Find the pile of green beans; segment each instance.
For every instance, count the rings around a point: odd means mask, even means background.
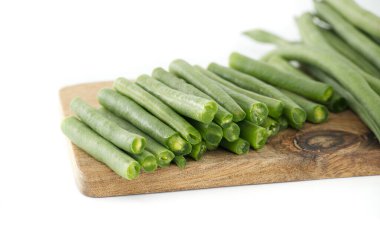
[[[112,88],[105,88],[98,91],[97,97],[100,107],[92,107],[80,98],[74,98],[69,106],[75,115],[65,118],[61,125],[62,132],[77,146],[127,180],[136,179],[141,172],[153,172],[160,168],[168,167],[172,163],[181,169],[185,168],[188,157],[195,161],[201,160],[206,152],[221,148],[238,155],[247,154],[250,149],[257,150],[263,148],[270,139],[289,127],[300,130],[306,123],[317,124],[327,122],[330,112],[338,113],[350,108],[357,114],[380,141],[380,18],[362,8],[352,0],[324,0],[315,2],[316,14],[305,13],[295,19],[302,38],[300,42],[291,42],[275,34],[259,29],[249,30],[243,34],[259,42],[275,44],[277,48],[258,60],[233,52],[229,58],[229,67],[212,62],[206,68],[178,59],[171,62],[167,70],[161,67],[153,69],[151,75],[143,74],[134,81],[117,77]]]

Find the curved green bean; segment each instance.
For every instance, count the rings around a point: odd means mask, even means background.
[[[346,90],[337,82],[332,78],[317,68],[310,66],[306,66],[306,68],[309,74],[310,74],[317,79],[320,79],[333,86],[333,88],[340,92],[342,95],[347,101],[351,109],[359,116],[375,135],[379,140],[380,138],[380,126],[376,124],[376,123],[371,116],[366,108],[351,94]]]
[[[241,54],[237,53],[232,53],[230,56],[229,63],[231,67],[237,70],[247,74],[252,75],[269,83],[279,88],[285,89],[317,102],[326,102],[330,99],[333,94],[333,89],[326,84],[316,81],[303,79],[283,72],[272,66],[266,63],[252,59]]]
[[[306,36],[303,39],[306,45],[307,45],[320,48],[331,51],[331,53],[335,53],[336,56],[339,57],[344,60],[348,63],[364,76],[364,77],[370,85],[372,89],[378,93],[380,96],[380,79],[377,78],[366,72],[357,66],[352,62],[336,51],[328,42],[321,39],[322,34],[320,32],[318,35],[318,30],[314,24],[314,27],[310,25],[307,29],[306,28],[304,33],[313,33],[313,36]],[[266,60],[274,55],[273,51],[262,58]],[[266,40],[269,43],[273,43],[274,45],[277,41],[270,41],[271,36],[268,36]],[[288,42],[287,46],[288,45],[295,45],[294,43]],[[319,37],[313,40],[309,38],[313,38],[317,37],[318,36]],[[302,31],[300,35],[303,35]],[[299,28],[301,28],[300,25]]]
[[[362,75],[358,72],[346,61],[336,57],[331,57],[330,51],[321,50],[321,49],[298,45],[296,46],[286,46],[273,52],[288,60],[296,60],[316,67],[333,77],[359,101],[357,102],[361,102],[373,119],[377,125],[380,125],[380,113],[378,113],[378,109],[380,106],[380,101],[379,97],[371,88]]]
[[[353,0],[325,0],[329,4],[338,12],[354,25],[360,29],[377,38],[380,38],[380,18],[373,13],[364,9],[360,6]]]
[[[320,16],[330,24],[333,28],[347,43],[358,51],[377,67],[380,70],[380,47],[374,42],[359,31],[351,24],[344,19],[343,17],[327,4],[321,2],[315,1],[314,4],[317,11]]]
[[[378,69],[374,66],[365,58],[358,52],[353,48],[350,46],[345,42],[338,36],[331,31],[325,29],[319,28],[322,34],[328,43],[338,52],[352,62],[357,66],[367,73],[372,75],[377,78],[379,78],[380,77],[380,73]]]

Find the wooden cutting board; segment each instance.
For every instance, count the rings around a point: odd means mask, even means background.
[[[163,192],[243,185],[295,181],[374,175],[380,175],[380,146],[374,136],[355,114],[349,111],[338,114],[331,114],[328,122],[320,125],[307,124],[302,130],[298,131],[287,129],[271,139],[267,145],[260,151],[251,151],[246,155],[238,156],[222,150],[207,152],[202,160],[197,162],[189,160],[185,170],[180,170],[174,165],[167,168],[160,169],[153,173],[143,173],[136,180],[130,181],[121,178],[104,165],[70,143],[74,164],[74,172],[77,184],[82,193],[91,197],[101,197]],[[97,107],[96,94],[99,89],[105,87],[111,87],[111,81],[70,86],[60,89],[60,97],[64,116],[71,115],[69,104],[72,98],[79,97]]]

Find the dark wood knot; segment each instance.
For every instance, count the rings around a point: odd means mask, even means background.
[[[361,136],[349,132],[341,131],[335,131],[332,130],[328,131],[322,131],[300,132],[295,136],[294,142],[295,146],[303,150],[315,152],[333,152],[337,150],[346,148],[355,144],[359,143],[363,140]]]

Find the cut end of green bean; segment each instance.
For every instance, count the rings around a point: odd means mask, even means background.
[[[280,128],[279,125],[278,125],[273,124],[271,125],[267,128],[267,134],[270,136],[274,136],[278,134]]]
[[[177,166],[177,167],[181,169],[185,168],[186,164],[186,160],[185,157],[181,156],[175,156],[174,161],[174,162]]]
[[[250,146],[249,142],[240,138],[235,141],[231,142],[230,142],[225,139],[224,138],[221,142],[221,146],[226,149],[234,153],[239,155],[248,153]]]
[[[326,102],[331,99],[334,93],[334,91],[332,87],[330,85],[325,91],[323,95],[323,99],[324,101],[322,102]]]
[[[132,143],[131,149],[134,154],[138,154],[142,152],[144,150],[146,143],[146,142],[145,138],[136,138]]]
[[[223,127],[231,123],[233,119],[233,115],[229,113],[230,114],[225,114],[223,118],[219,118],[221,119],[217,121],[215,117],[215,122],[216,122],[221,126]]]
[[[139,176],[141,168],[141,165],[139,163],[135,162],[134,162],[130,164],[126,170],[126,174],[123,177],[129,180],[131,180],[137,178]]]
[[[144,171],[147,172],[152,172],[156,170],[157,168],[157,161],[155,157],[153,156],[147,156],[141,163],[141,165]]]
[[[197,133],[199,134],[194,134],[190,132],[188,135],[188,139],[187,139],[190,144],[198,144],[201,140],[201,135],[200,135],[198,131]]]
[[[176,155],[185,155],[190,153],[192,148],[191,144],[178,135],[174,135],[168,139],[168,143],[167,144],[169,149]]]
[[[280,130],[284,130],[284,129],[288,128],[288,122],[285,116],[282,116],[277,119],[277,120],[280,126]]]
[[[201,159],[207,150],[207,146],[206,146],[205,142],[202,142],[198,144],[192,146],[192,150],[190,154],[188,155],[191,157],[195,160],[197,161]]]
[[[232,123],[228,125],[223,127],[223,136],[226,140],[231,142],[234,141],[238,139],[240,134],[240,130],[239,126],[235,123]]]
[[[172,160],[174,159],[175,155],[170,151],[166,151],[162,152],[158,155],[157,156],[158,166],[161,167],[165,167],[169,166]]]
[[[215,144],[207,142],[206,143],[207,150],[212,151],[217,149],[219,145],[220,144]]]
[[[239,111],[233,114],[233,122],[237,122],[241,121],[246,117],[246,113],[243,111]]]
[[[331,112],[338,113],[346,110],[348,106],[346,99],[342,98],[344,97],[339,96],[338,98],[334,99],[334,96],[332,101],[331,99],[328,104],[327,103],[328,108]]]
[[[265,144],[267,140],[268,136],[266,128],[257,125],[247,120],[244,120],[238,124],[240,128],[241,132],[241,138],[249,142],[251,146],[255,149],[259,149],[263,147]]]
[[[223,137],[223,132],[220,134],[216,132],[212,132],[208,134],[207,133],[205,140],[206,141],[212,144],[214,144],[218,145]]]
[[[324,122],[328,119],[328,115],[329,113],[326,107],[321,105],[322,106],[316,106],[313,112],[313,118],[308,119],[310,122],[315,123],[320,123]]]
[[[254,123],[259,125],[263,123],[263,121],[267,118],[268,114],[268,109],[266,105],[262,103],[258,103],[254,104],[251,111],[252,119],[251,121]]]
[[[261,126],[262,127],[266,129],[268,137],[270,137],[274,136],[278,134],[280,130],[280,126],[279,123],[271,118],[268,117]]]
[[[251,144],[251,145],[255,150],[260,149],[266,144],[268,137],[268,135],[265,129],[263,128],[264,129],[257,130],[254,134],[253,140],[255,140],[249,144]]]
[[[306,113],[303,109],[297,108],[293,108],[291,111],[291,115],[294,122],[299,125],[304,123],[306,121],[306,117],[307,117]]]
[[[216,102],[212,101],[211,101],[204,105],[204,110],[200,117],[201,119],[200,121],[204,123],[209,123],[214,119],[216,112],[217,114],[218,109],[218,105]]]
[[[205,141],[215,145],[218,145],[223,137],[223,129],[218,125],[214,123],[212,123],[207,126],[207,129],[204,135],[203,136]]]

